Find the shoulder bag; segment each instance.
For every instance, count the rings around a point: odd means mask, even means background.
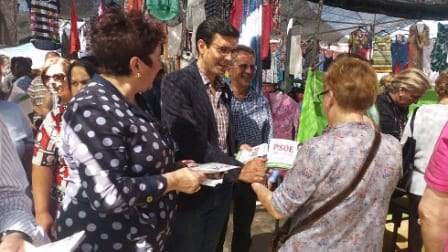
[[[414,163],[415,154],[416,146],[416,140],[413,136],[414,121],[418,106],[413,112],[412,116],[410,120],[410,136],[406,140],[402,148],[402,155],[403,159],[402,163],[403,175],[399,181],[396,190],[397,195],[401,195],[409,193],[410,186],[412,178],[412,174],[413,170],[416,170]]]
[[[331,210],[349,195],[357,186],[365,174],[366,171],[377,152],[381,141],[381,134],[375,131],[375,135],[372,146],[368,155],[361,169],[357,175],[347,188],[346,188],[340,193],[317,210],[303,220],[295,226],[291,228],[291,220],[294,218],[298,211],[290,218],[286,221],[278,231],[271,244],[268,250],[270,252],[274,252],[278,251],[283,244],[292,236],[297,233],[303,228],[319,219]]]

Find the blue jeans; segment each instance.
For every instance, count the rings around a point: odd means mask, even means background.
[[[167,252],[214,252],[219,242],[221,233],[226,222],[229,212],[230,204],[232,197],[232,184],[225,183],[211,190],[205,201],[200,205],[194,208],[186,210],[178,210],[175,214],[172,229],[172,233],[167,242]]]

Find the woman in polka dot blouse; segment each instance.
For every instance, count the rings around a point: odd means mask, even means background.
[[[152,83],[161,66],[160,57],[164,34],[154,24],[146,22],[141,12],[135,11],[125,14],[121,9],[109,8],[98,19],[92,30],[92,48],[103,74],[93,76],[91,83],[87,84],[69,105],[63,117],[62,132],[62,147],[65,158],[70,168],[69,181],[64,199],[56,220],[56,237],[60,239],[82,230],[86,230],[86,237],[75,251],[136,251],[137,245],[144,245],[146,251],[165,251],[165,241],[170,232],[170,226],[176,204],[177,192],[194,193],[200,189],[200,183],[206,178],[203,174],[185,167],[181,168],[186,162],[174,163],[174,144],[169,135],[151,114],[140,93],[152,88]]]

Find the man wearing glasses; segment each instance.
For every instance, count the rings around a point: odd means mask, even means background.
[[[255,51],[249,47],[242,45],[238,45],[235,50],[236,54],[235,61],[228,71],[230,78],[230,87],[233,94],[231,101],[232,120],[235,126],[235,139],[238,145],[247,144],[250,146],[256,146],[267,142],[271,139],[273,134],[272,125],[272,120],[269,102],[264,96],[254,90],[250,89],[250,85],[256,73],[257,68],[255,64]],[[233,231],[231,249],[234,252],[248,252],[251,244],[251,226],[254,216],[257,198],[250,184],[240,181],[234,184],[233,191]],[[216,251],[222,251],[221,248]]]
[[[244,165],[234,159],[233,155],[237,150],[230,107],[230,103],[232,95],[230,88],[221,81],[221,77],[233,62],[239,36],[239,32],[226,21],[219,19],[207,19],[198,26],[196,36],[196,45],[198,53],[198,59],[190,65],[180,70],[167,75],[163,80],[161,85],[162,117],[162,122],[170,131],[178,146],[177,160],[191,159],[199,163],[217,162],[240,166],[242,169],[234,169],[224,175],[222,184],[212,187],[203,186],[197,193],[190,195],[179,193],[178,202],[178,208],[175,214],[171,237],[168,241],[167,250],[171,252],[206,252],[215,251],[228,215],[232,194],[232,184],[238,180],[249,183],[265,181],[265,159],[258,158]]]

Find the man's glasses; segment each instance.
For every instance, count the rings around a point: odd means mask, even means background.
[[[257,66],[253,64],[242,64],[238,65],[238,66],[241,71],[245,71],[246,69],[250,68],[250,70],[255,71],[257,70]]]
[[[65,76],[65,74],[61,73],[60,74],[56,74],[52,75],[51,76],[47,75],[42,76],[42,80],[45,84],[49,82],[50,79],[52,79],[57,82],[60,82],[64,80]]]
[[[232,58],[235,58],[236,56],[236,52],[234,48],[222,46],[221,47],[215,46],[214,47],[219,54],[224,55],[228,55],[230,54]]]
[[[323,98],[321,97],[327,94],[327,92],[328,94],[330,90],[327,89],[327,90],[322,91],[321,93],[317,94],[317,97],[318,101],[322,103]]]

